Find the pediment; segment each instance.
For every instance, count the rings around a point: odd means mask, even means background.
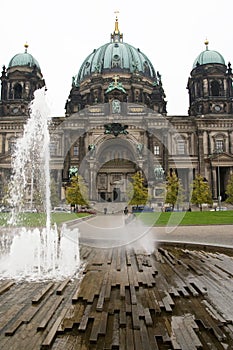
[[[229,165],[230,162],[232,166],[233,164],[233,155],[230,154],[226,152],[222,152],[224,153],[216,154],[215,154],[211,156],[212,160],[212,164],[218,166],[218,164],[219,162],[222,166],[223,164],[225,165]]]

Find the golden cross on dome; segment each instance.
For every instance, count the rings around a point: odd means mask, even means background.
[[[116,15],[116,19],[117,17],[119,13],[119,12],[120,11],[116,10],[114,12]]]
[[[117,15],[119,14],[119,11],[117,10],[113,12],[116,14],[115,25],[115,29],[114,34],[118,34],[119,32],[118,23],[118,19]]]
[[[25,52],[26,54],[27,52],[27,50],[29,46],[27,42],[24,44]]]

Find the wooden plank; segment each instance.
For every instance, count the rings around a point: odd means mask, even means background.
[[[123,301],[121,301],[120,312],[120,318],[119,322],[120,326],[126,326],[126,311],[125,302]]]
[[[110,269],[108,277],[108,282],[105,288],[105,292],[104,299],[106,300],[110,300],[112,285],[113,273],[115,272],[111,269]]]
[[[99,330],[99,334],[104,335],[106,334],[107,326],[108,317],[108,313],[104,311],[101,314],[100,326]]]
[[[132,265],[127,268],[128,273],[128,277],[129,283],[130,285],[134,285],[137,289],[139,286],[137,278],[137,271],[136,266]]]
[[[33,296],[32,303],[32,304],[36,304],[41,302],[41,301],[47,293],[54,285],[54,284],[55,283],[51,282],[43,288],[34,298]]]
[[[5,331],[5,335],[8,336],[12,336],[20,326],[23,322],[20,318],[18,319]]]
[[[91,303],[94,301],[94,297],[99,294],[102,283],[102,279],[104,274],[104,271],[99,270],[101,271],[88,271],[86,275],[84,277],[80,286],[78,294],[78,297],[86,301]],[[74,301],[74,296],[73,299]]]
[[[158,291],[155,289],[149,289],[148,292],[148,294],[152,303],[152,305],[151,309],[156,311],[159,315],[161,312],[161,310],[159,302],[160,300],[161,302]]]
[[[67,311],[66,309],[63,309],[61,313],[54,323],[52,327],[44,340],[41,345],[41,349],[49,349],[51,346],[53,342],[57,331]]]
[[[64,315],[64,317],[62,321],[59,326],[58,331],[59,333],[63,332],[67,329],[72,329],[74,323],[73,320],[73,315],[74,309],[73,311],[73,306],[66,305],[64,308],[66,311]]]
[[[49,321],[52,317],[55,312],[61,303],[64,299],[64,297],[62,296],[58,296],[54,302],[53,300],[52,306],[49,305],[48,311],[47,311],[45,316],[39,325],[38,324],[37,331],[42,330],[46,327]]]
[[[112,248],[108,250],[107,260],[107,264],[110,265],[112,262],[112,257],[113,249]]]
[[[132,305],[132,317],[133,329],[140,329],[140,327],[139,314],[137,305]]]
[[[137,304],[137,301],[136,292],[134,287],[131,283],[130,286],[130,290],[131,302],[133,305]]]
[[[186,349],[187,346],[194,350],[197,348],[203,347],[200,341],[193,328],[197,329],[197,326],[194,320],[194,316],[190,314],[186,314],[182,316],[174,316],[172,317],[171,326],[173,335],[172,339],[173,347],[176,343],[176,342],[180,345],[181,349]]]
[[[144,308],[145,320],[147,326],[151,326],[153,325],[153,321],[151,316],[149,308]]]
[[[122,282],[120,285],[120,298],[123,299],[125,298],[125,284]]]
[[[131,266],[132,262],[131,264],[131,252],[128,248],[126,251],[126,262],[127,266]]]
[[[64,291],[70,281],[70,278],[68,278],[64,280],[57,289],[56,292],[57,295],[61,295]]]
[[[170,295],[174,295],[174,297],[180,297],[180,295],[178,291],[174,286],[170,286],[169,291],[168,291]]]
[[[162,301],[164,305],[167,312],[172,312],[172,306],[176,305],[175,304],[171,297],[170,296],[167,292],[165,292],[166,296],[162,298]]]
[[[152,350],[155,348],[151,348],[151,345],[149,336],[146,325],[145,324],[142,319],[140,322],[140,331],[142,346],[142,350]]]
[[[152,350],[159,350],[158,344],[155,336],[154,328],[150,327],[148,328],[147,329],[149,340],[150,346]]]
[[[203,300],[202,303],[207,306],[206,307],[211,316],[215,319],[218,319],[223,325],[224,323],[225,325],[226,321],[220,314],[207,300]]]
[[[134,339],[132,327],[131,322],[131,320],[129,316],[127,316],[126,333],[126,349],[134,349]]]
[[[117,250],[116,265],[116,269],[117,271],[121,271],[121,248],[118,248]]]
[[[74,294],[73,293],[72,299],[72,303],[73,303],[77,302],[79,298],[80,286],[79,284],[78,287]]]
[[[107,272],[104,276],[100,292],[99,297],[97,303],[96,309],[97,311],[101,311],[103,310],[105,294],[106,290],[106,288],[108,281],[109,273]]]
[[[90,304],[89,303],[86,307],[83,315],[79,326],[78,329],[84,331],[86,329],[89,317],[91,310],[92,305]]]
[[[137,263],[138,267],[138,271],[140,272],[143,272],[143,255],[141,254],[137,254],[136,255],[135,254]]]
[[[4,293],[10,289],[15,283],[16,282],[10,281],[8,282],[2,284],[4,285],[1,285],[0,290],[0,295]]]
[[[120,345],[120,341],[119,324],[119,314],[117,313],[114,314],[113,324],[112,341],[111,347],[112,349],[117,348],[118,350]]]
[[[198,327],[195,321],[194,320],[194,316],[190,314],[188,314],[184,316],[184,320],[185,328],[186,326],[189,332],[189,335],[191,339],[191,342],[196,346],[194,347],[201,348],[202,346],[200,340],[196,334],[197,333],[193,330],[196,329],[197,331]]]
[[[92,326],[91,333],[89,339],[90,342],[92,343],[96,343],[97,341],[100,329],[101,314],[100,313],[96,313],[94,317],[94,321]]]
[[[1,330],[16,316],[20,309],[22,309],[24,305],[22,304],[17,304],[12,306],[1,316],[0,323],[0,330]]]
[[[143,350],[142,342],[141,337],[140,326],[139,329],[134,329],[133,333],[134,339],[134,348],[132,349],[137,350]]]

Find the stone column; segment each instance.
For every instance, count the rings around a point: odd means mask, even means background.
[[[198,162],[199,160],[198,166],[198,170],[201,175],[204,176],[205,172],[204,154],[204,150],[203,137],[203,131],[198,130]]]
[[[6,150],[6,134],[3,134],[2,137],[2,154],[5,154]]]
[[[228,134],[229,146],[229,150],[228,148],[227,152],[232,153],[233,153],[232,144],[231,140],[232,132],[233,131],[228,130]]]
[[[96,201],[97,199],[96,181],[96,173],[95,164],[95,160],[90,160],[89,163],[89,196],[90,200]]]
[[[217,189],[217,171],[216,167],[213,167],[212,170],[212,175],[213,181],[212,185],[213,191],[213,196],[214,198],[218,198]]]
[[[60,199],[62,200],[66,198],[62,198],[64,194],[62,194],[62,170],[57,170],[56,173],[56,180],[55,180],[58,185],[59,190],[60,188],[60,193],[58,194]]]
[[[164,170],[166,175],[167,175],[169,169],[168,158],[169,154],[168,156],[168,134],[167,136],[168,131],[167,129],[163,129],[161,130],[163,134],[163,147],[162,162],[162,166]],[[170,135],[171,137],[171,134]]]
[[[191,192],[192,190],[190,186],[191,185],[193,184],[194,176],[193,172],[193,168],[189,168],[188,171],[188,178],[189,194],[189,202],[191,198]]]

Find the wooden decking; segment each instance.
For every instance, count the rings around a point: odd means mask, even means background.
[[[229,254],[224,254],[218,250],[210,252],[199,250],[190,250],[162,245],[148,255],[143,249],[124,247],[120,248],[102,249],[81,246],[80,251],[83,267],[81,278],[67,279],[63,281],[33,282],[16,283],[4,280],[0,282],[0,350],[26,350],[49,349],[57,350],[112,349],[134,349],[138,350],[169,349],[193,350],[198,349],[233,349],[233,257]]]

